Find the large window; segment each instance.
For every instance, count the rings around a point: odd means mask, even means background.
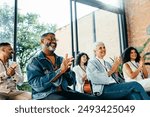
[[[69,24],[70,22],[69,13],[70,15],[69,8],[69,0],[62,0],[64,1],[56,0],[18,0],[18,17],[17,28],[18,26],[17,33],[17,58],[19,61],[21,65],[23,71],[25,71],[26,65],[28,62],[30,58],[31,58],[39,51],[40,47],[40,37],[43,33],[50,32],[54,32],[59,28]],[[59,35],[57,38],[58,38],[59,41]]]
[[[64,26],[70,23],[69,13],[70,15],[69,8],[69,0],[18,0],[18,7],[21,14],[33,13],[38,15],[38,18],[39,22],[47,24],[47,23],[50,24],[56,24],[57,26],[57,28]]]
[[[82,18],[78,20],[78,34],[79,50],[87,53],[91,56],[93,56],[93,50],[92,46],[93,42],[97,41],[101,41],[105,43],[107,49],[108,46],[108,48],[107,55],[113,57],[117,55],[120,55],[120,49],[119,38],[119,34],[118,23],[117,14],[116,14],[109,12],[101,10],[98,10],[90,14],[85,16]],[[114,48],[109,48],[111,46]]]
[[[110,1],[100,0],[103,4],[104,2],[106,6],[102,5],[102,9],[100,9],[98,9],[98,6],[94,8],[89,5],[86,5],[79,3],[76,4],[77,8],[77,26],[78,30],[77,34],[78,38],[78,45],[79,52],[86,52],[91,57],[94,55],[92,45],[95,41],[101,41],[105,43],[107,49],[107,53],[106,57],[110,57],[114,58],[114,56],[116,56],[120,55],[121,52],[120,47],[119,25],[118,20],[118,14],[113,12],[117,10],[114,10],[112,13],[111,11],[103,10],[101,10],[106,7],[107,7],[107,3],[109,8],[109,5],[114,6],[114,9],[118,7],[119,9],[120,5],[118,0]],[[78,14],[82,14],[82,10],[84,15],[81,18]],[[113,9],[113,7],[112,6],[109,10]],[[89,11],[86,13],[83,11],[87,11],[85,10]],[[83,0],[82,0],[84,4],[84,2],[87,3]],[[75,45],[77,43],[76,41]],[[109,47],[114,47],[112,48]],[[76,46],[75,47],[76,49]]]
[[[74,51],[79,50],[79,52],[84,52],[88,53],[90,57],[93,56],[92,46],[93,42],[98,41],[102,41],[106,43],[106,46],[113,46],[114,48],[108,51],[107,55],[112,57],[120,53],[120,38],[119,33],[120,35],[119,28],[120,24],[118,22],[118,15],[119,11],[117,11],[120,5],[118,0],[111,0],[111,2],[107,0],[99,0],[103,3],[102,8],[98,8],[102,5],[96,6],[92,5],[92,6],[83,3],[88,1],[82,0],[76,3],[76,11],[75,6],[73,0],[72,2],[73,12],[77,11],[76,14],[73,14],[73,36],[74,40],[72,41],[71,37],[72,31],[70,23],[70,0],[16,0],[18,5],[17,24],[16,50],[17,58],[21,65],[23,71],[25,71],[26,65],[28,61],[34,54],[38,52],[40,45],[39,39],[42,34],[49,31],[54,32],[56,31],[56,37],[58,40],[58,46],[56,52],[63,56],[67,53],[72,54],[72,42],[74,46]],[[13,43],[14,33],[14,0],[1,0],[0,3],[0,38],[0,42],[7,41]],[[111,4],[115,8],[111,7],[110,9],[106,10],[107,4]],[[97,0],[89,0],[91,3]],[[77,18],[77,25],[75,25],[75,21]],[[113,10],[113,12],[110,11]]]
[[[73,32],[74,34],[72,35],[74,39],[72,42],[71,35],[71,26],[69,21],[69,25],[67,25],[58,29],[56,33],[57,35],[60,39],[58,42],[58,47],[56,52],[59,54],[64,56],[67,52],[70,55],[72,55],[72,47],[71,43],[73,43],[74,44],[73,53],[76,53],[76,49],[78,49],[77,44],[81,44],[82,45],[83,43],[81,43],[86,41],[86,43],[89,42],[93,41],[92,40],[91,38],[92,36],[88,38],[80,38],[82,35],[80,37],[80,34],[84,32],[87,33],[94,33],[91,31],[92,25],[89,26],[85,31],[80,28],[82,26],[87,23],[89,23],[88,21],[84,20],[83,22],[81,20],[86,16],[89,17],[87,16],[93,12],[94,11],[98,9],[87,5],[86,5],[79,3],[77,3],[77,9],[76,7],[77,13],[75,17],[75,9],[74,2],[72,2],[72,14],[73,18],[72,16],[73,24]],[[74,23],[77,18],[78,22],[77,32],[75,32],[75,27]],[[77,43],[77,36],[79,37],[79,42]],[[82,25],[79,24],[80,20],[82,23],[81,23]],[[79,52],[82,48],[79,47]],[[79,36],[77,35],[75,34],[78,32]],[[68,18],[70,19],[70,15]],[[84,47],[85,45],[86,47],[85,43],[84,44]],[[88,50],[89,49],[85,50],[88,51]],[[70,9],[69,10],[71,13]]]

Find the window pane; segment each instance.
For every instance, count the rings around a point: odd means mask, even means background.
[[[91,57],[94,55],[92,46],[95,41],[102,41],[105,43],[107,50],[107,56],[105,57],[110,57],[114,58],[114,56],[116,56],[120,55],[120,50],[119,35],[118,22],[118,18],[117,14],[99,9],[86,5],[78,3],[77,4],[77,10],[78,28],[78,39],[79,51],[81,52],[85,52]],[[62,39],[60,44],[63,45],[65,44],[65,46],[61,46],[61,48],[59,52],[65,54],[66,52],[70,52],[68,53],[71,54],[71,46],[69,45],[67,45],[71,43],[70,29],[70,25],[63,27],[59,30],[57,30],[57,33],[64,36],[66,38],[64,38],[65,40]],[[76,37],[74,32],[74,48],[76,48]],[[112,47],[114,48],[110,48],[110,46]]]
[[[102,10],[99,10],[95,12],[96,26],[96,35],[97,41],[103,41],[105,44],[107,51],[106,57],[110,57],[114,58],[114,56],[119,56],[120,54],[119,32],[118,25],[118,19],[117,14],[110,12]]]
[[[39,21],[44,23],[55,24],[57,25],[57,28],[67,25],[69,22],[70,24],[70,13],[69,9],[70,11],[70,6],[68,5],[70,5],[69,1],[71,0],[18,0],[18,4],[19,10],[21,14],[31,13],[38,14],[39,16]]]
[[[14,33],[14,0],[0,0],[0,42],[6,42],[13,43]]]
[[[77,2],[77,17],[78,19],[87,15],[98,9],[98,8],[93,7],[88,5],[82,4]]]
[[[91,58],[94,55],[92,46],[95,41],[101,41],[105,43],[107,49],[107,53],[106,57],[108,58],[110,57],[114,58],[114,56],[116,56],[120,55],[120,49],[119,36],[118,21],[117,14],[110,12],[102,10],[97,10],[79,19],[78,20],[78,35],[79,49],[80,51],[88,53]]]
[[[97,10],[98,9],[87,5],[78,3],[77,6],[78,22],[78,36],[79,50],[80,52],[84,52],[88,54],[89,56],[93,54],[93,51],[91,49],[93,42],[93,35],[94,37],[93,32],[94,34],[93,29],[93,12]]]

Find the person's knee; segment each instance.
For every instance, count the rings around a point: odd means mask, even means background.
[[[134,100],[142,100],[142,99],[141,95],[137,92],[131,92],[127,97],[127,99]]]
[[[31,100],[32,98],[32,94],[29,92],[25,92],[25,95],[24,93],[26,100]]]
[[[135,81],[134,82],[130,82],[132,85],[133,86],[136,88],[142,88],[142,85],[139,83]]]
[[[18,95],[14,97],[13,96],[13,100],[30,100],[31,98],[31,93],[29,92],[23,92],[23,93]]]

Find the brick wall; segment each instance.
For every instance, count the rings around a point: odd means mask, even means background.
[[[125,10],[127,23],[128,37],[129,46],[140,47],[142,47],[144,43],[148,40],[149,37],[150,39],[150,35],[148,35],[147,30],[148,26],[150,26],[150,12],[149,14],[150,8],[150,0],[124,0],[125,2]],[[150,52],[150,42],[145,48],[142,54],[142,55],[146,52]],[[147,68],[150,74],[150,67],[147,67]]]

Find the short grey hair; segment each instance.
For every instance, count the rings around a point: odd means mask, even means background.
[[[102,45],[106,45],[102,42],[95,42],[93,45],[93,50],[95,51],[97,47],[98,46],[104,44]]]

